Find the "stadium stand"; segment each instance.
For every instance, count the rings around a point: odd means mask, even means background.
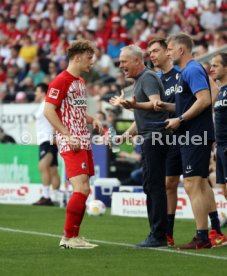
[[[110,68],[103,78],[103,70],[99,70],[101,65],[94,67],[94,77],[87,80],[92,83],[101,82],[107,92],[109,91],[105,84],[106,80],[114,80],[117,73],[118,54],[115,49],[131,43],[135,43],[145,50],[148,41],[156,36],[166,36],[175,32],[184,31],[192,35],[195,43],[195,49],[205,43],[207,44],[208,53],[215,51],[226,42],[227,1],[174,1],[150,0],[138,1],[134,0],[124,1],[104,1],[40,0],[26,1],[22,0],[12,1],[3,0],[0,4],[0,59],[6,67],[1,66],[0,79],[0,103],[15,102],[16,94],[22,91],[28,94],[29,103],[33,101],[32,93],[37,82],[44,81],[49,84],[55,74],[49,71],[49,63],[56,65],[56,74],[67,67],[66,50],[71,40],[82,37],[93,40],[102,52],[98,54],[97,63],[105,59],[110,64],[111,57],[113,61]],[[45,75],[37,77],[36,73],[31,73],[34,63],[39,61],[41,69]],[[5,80],[14,77],[15,92],[7,88]],[[26,79],[32,74],[33,81]],[[103,95],[99,95],[100,101]],[[203,58],[202,62],[207,60]]]
[[[95,114],[98,110],[105,112],[110,106],[108,102],[109,98],[114,95],[119,95],[122,88],[128,87],[130,83],[126,82],[118,67],[118,55],[115,51],[124,45],[136,44],[146,51],[148,41],[157,36],[166,37],[171,34],[181,31],[187,32],[193,37],[195,44],[194,50],[195,56],[199,61],[209,67],[209,62],[213,54],[218,51],[227,51],[226,41],[227,33],[227,1],[220,0],[216,1],[200,0],[189,1],[179,0],[139,0],[90,0],[86,1],[80,0],[33,0],[29,1],[21,0],[2,0],[0,4],[0,112],[2,115],[3,104],[11,103],[34,102],[34,87],[40,82],[49,83],[57,74],[66,68],[67,64],[66,52],[71,40],[79,38],[91,39],[99,48],[93,70],[90,74],[83,77],[87,80],[88,94],[88,107],[91,114]],[[132,119],[132,113],[125,111],[121,112],[117,111],[117,116],[121,119]]]

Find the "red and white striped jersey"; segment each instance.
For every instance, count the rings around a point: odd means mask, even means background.
[[[50,83],[47,94],[46,98],[46,102],[52,103],[57,106],[57,111],[58,116],[62,123],[68,130],[72,136],[79,140],[81,145],[81,149],[91,150],[90,137],[90,133],[87,126],[86,115],[87,108],[86,89],[85,82],[83,78],[79,77],[75,77],[65,70],[61,73]],[[58,147],[60,153],[70,151],[69,143],[67,141],[61,133],[57,132],[57,136],[56,138]]]

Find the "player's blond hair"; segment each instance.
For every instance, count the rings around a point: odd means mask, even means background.
[[[193,41],[190,35],[189,35],[185,33],[180,33],[178,34],[170,35],[167,39],[167,43],[168,45],[170,41],[172,41],[178,44],[184,45],[186,49],[190,52],[191,52],[194,45]]]

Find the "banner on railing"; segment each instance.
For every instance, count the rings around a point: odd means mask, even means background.
[[[147,217],[146,196],[144,193],[140,192],[141,193],[119,192],[120,193],[114,192],[112,196],[111,214],[114,215],[133,217]],[[176,213],[176,218],[185,218],[190,219],[194,218],[191,206],[190,201],[184,189],[185,188],[178,188],[178,201]],[[217,208],[219,212],[223,212],[227,217],[227,203],[223,195],[219,194],[219,190],[214,189],[215,199]]]
[[[36,113],[40,105],[41,104],[31,103],[29,104],[4,104],[0,105],[0,126],[4,129],[5,133],[11,136],[15,139],[18,144],[36,144],[36,140],[35,117]]]

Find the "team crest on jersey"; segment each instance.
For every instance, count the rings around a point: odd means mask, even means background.
[[[86,163],[84,161],[81,165],[82,169],[86,169]]]
[[[176,75],[176,80],[178,80],[180,76],[180,74],[178,72]]]
[[[227,94],[227,91],[225,90],[224,89],[223,96],[224,98]]]
[[[49,97],[55,99],[57,99],[59,94],[60,90],[53,88],[51,88],[49,93]]]

